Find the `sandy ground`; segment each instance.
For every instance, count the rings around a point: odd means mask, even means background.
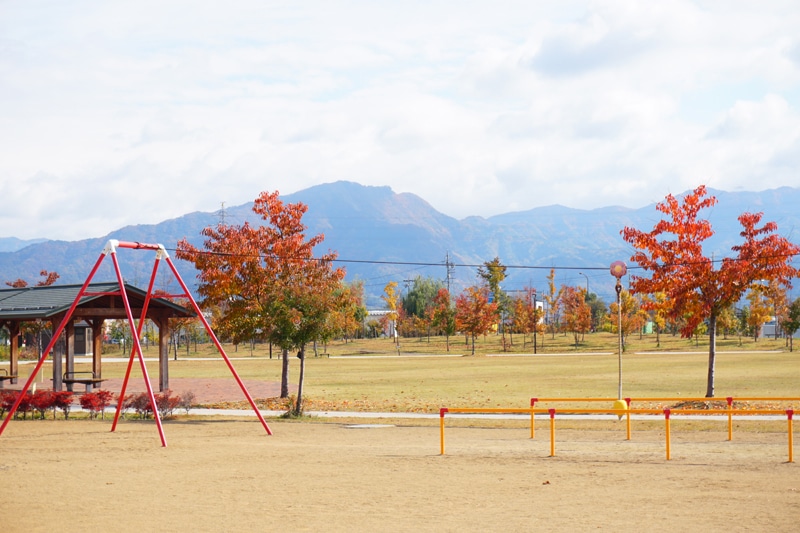
[[[77,420],[13,421],[0,438],[0,532],[72,531],[534,531],[800,531],[800,465],[788,462],[787,433],[740,433],[729,443],[725,433],[673,432],[671,461],[665,459],[663,432],[636,432],[630,442],[618,431],[559,430],[555,457],[550,457],[549,433],[540,430],[532,441],[526,429],[446,428],[446,455],[440,455],[439,427],[354,427],[341,423],[268,421],[275,435],[269,437],[255,418],[244,420],[221,418],[171,420],[164,423],[168,447],[161,447],[154,422],[124,420],[112,434],[109,421]]]

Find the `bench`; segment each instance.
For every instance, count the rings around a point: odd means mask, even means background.
[[[4,384],[6,380],[13,380],[17,379],[18,375],[9,375],[9,374],[8,370],[4,369],[0,369],[0,389],[4,389]]]
[[[92,371],[87,371],[83,372],[64,372],[62,379],[63,383],[68,386],[68,390],[72,391],[72,385],[76,383],[85,385],[86,392],[91,392],[93,387],[105,381],[104,379],[98,378],[96,374]]]

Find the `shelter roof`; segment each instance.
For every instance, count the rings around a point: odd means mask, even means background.
[[[50,319],[68,311],[81,289],[82,285],[58,285],[0,289],[0,320],[23,320]],[[74,313],[75,318],[126,318],[126,312],[118,282],[101,282],[89,284]],[[148,317],[188,317],[195,316],[194,312],[179,305],[166,298],[152,297],[148,305]],[[125,282],[125,289],[134,317],[139,318],[147,292]]]

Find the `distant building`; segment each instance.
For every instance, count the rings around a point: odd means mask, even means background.
[[[388,310],[368,310],[364,323],[365,328],[370,322],[376,322],[380,323],[382,318],[391,312]],[[395,325],[393,321],[386,321],[383,325],[381,334],[384,336],[394,336],[395,332]]]

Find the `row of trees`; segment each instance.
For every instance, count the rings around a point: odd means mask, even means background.
[[[640,329],[646,320],[654,322],[657,334],[670,327],[688,338],[706,329],[710,339],[707,396],[712,396],[716,332],[731,329],[732,309],[746,296],[750,299],[749,316],[753,324],[763,323],[766,303],[778,310],[785,330],[794,332],[792,306],[780,301],[798,271],[789,264],[800,248],[776,234],[775,223],[761,223],[761,214],[741,214],[743,244],[733,247],[734,256],[717,261],[704,255],[702,243],[714,233],[708,221],[701,218],[699,213],[717,202],[702,186],[680,200],[670,196],[656,208],[666,216],[651,231],[623,228],[621,237],[635,249],[631,260],[641,269],[630,277],[630,291],[621,291],[622,324],[616,324],[617,302],[607,308],[603,301],[579,287],[555,287],[555,270],[548,276],[548,291],[541,295],[529,288],[512,297],[500,288],[507,270],[498,257],[483,264],[478,272],[479,282],[454,297],[437,280],[417,278],[402,299],[394,281],[385,286],[384,298],[395,337],[398,329],[404,334],[441,333],[449,337],[460,331],[474,344],[475,338],[496,329],[510,343],[515,333],[524,335],[544,333],[545,323],[552,333],[571,331],[577,344],[586,332],[598,327],[621,328],[624,336]],[[315,256],[313,250],[325,240],[322,234],[307,239],[301,219],[307,208],[304,204],[283,204],[276,193],[261,193],[252,210],[266,222],[262,225],[221,225],[204,229],[204,249],[196,248],[184,239],[178,246],[178,257],[193,262],[199,273],[201,304],[214,312],[214,323],[220,334],[238,343],[255,340],[267,341],[281,348],[284,362],[282,396],[288,396],[288,353],[295,350],[301,362],[295,414],[302,412],[302,392],[306,346],[338,336],[355,335],[365,320],[362,283],[344,284],[344,269],[334,268],[335,252]],[[536,303],[537,298],[545,303],[548,317]]]
[[[523,334],[523,348],[527,343],[525,336],[536,332],[542,334],[572,334],[577,347],[589,331],[617,332],[617,302],[608,305],[595,294],[577,286],[563,285],[556,290],[553,281],[555,270],[550,270],[551,292],[543,296],[545,305],[534,310],[534,289],[526,288],[511,295],[500,291],[501,299],[494,298],[488,286],[472,286],[457,296],[454,307],[449,293],[438,279],[417,277],[403,298],[396,303],[395,312],[386,316],[385,321],[393,320],[393,324],[381,324],[382,329],[391,331],[393,325],[403,337],[423,337],[433,335],[453,335],[456,331],[477,336],[492,332],[508,335],[508,344],[513,344],[513,335]],[[751,336],[758,340],[763,324],[776,320],[775,334],[796,332],[795,322],[800,316],[800,298],[789,304],[786,289],[756,284],[745,297],[749,304],[741,307],[728,306],[718,316],[718,333],[724,336]],[[649,323],[655,336],[656,346],[660,345],[662,333],[677,335],[686,327],[685,317],[670,317],[664,310],[665,295],[636,295],[623,288],[621,295],[623,339],[632,334],[642,334]],[[699,337],[708,334],[707,323],[701,322],[692,330],[692,336]],[[390,282],[383,297],[387,304],[395,291],[396,283]]]
[[[647,319],[654,321],[657,333],[671,327],[689,338],[706,328],[710,340],[707,396],[712,396],[716,332],[731,330],[732,309],[747,295],[751,324],[763,323],[769,306],[780,319],[783,329],[791,334],[800,324],[800,303],[786,303],[785,292],[798,271],[789,264],[800,248],[776,234],[775,223],[761,223],[761,214],[741,214],[743,244],[733,247],[734,257],[716,261],[703,255],[702,242],[713,234],[710,224],[698,215],[717,201],[701,186],[681,200],[669,196],[656,208],[666,216],[649,233],[635,228],[623,228],[621,237],[636,249],[631,259],[643,274],[632,274],[629,291],[621,292],[622,324],[616,324],[616,302],[608,308],[598,297],[576,286],[555,287],[555,270],[550,273],[547,292],[538,295],[531,287],[511,296],[500,288],[507,271],[498,258],[485,262],[478,271],[479,282],[454,297],[436,280],[418,278],[402,300],[394,282],[386,285],[384,299],[389,310],[387,318],[405,334],[442,333],[449,338],[459,332],[471,339],[474,353],[475,338],[495,330],[512,344],[514,334],[534,335],[546,332],[572,332],[576,342],[594,328],[621,328],[624,335],[639,330]],[[260,194],[252,208],[264,221],[263,225],[219,225],[202,230],[205,241],[201,250],[184,239],[178,243],[177,257],[193,262],[199,273],[198,293],[219,334],[235,343],[265,341],[281,348],[283,360],[282,397],[288,397],[288,352],[295,351],[300,361],[298,392],[292,412],[302,413],[306,346],[337,337],[349,338],[361,331],[366,314],[363,283],[343,283],[344,269],[332,266],[337,254],[330,252],[315,257],[314,250],[325,240],[322,234],[306,238],[302,217],[308,209],[304,204],[283,204],[277,192]],[[41,286],[55,282],[58,274],[42,272]],[[548,316],[536,303],[544,301]],[[17,279],[11,286],[23,286],[25,282]]]

